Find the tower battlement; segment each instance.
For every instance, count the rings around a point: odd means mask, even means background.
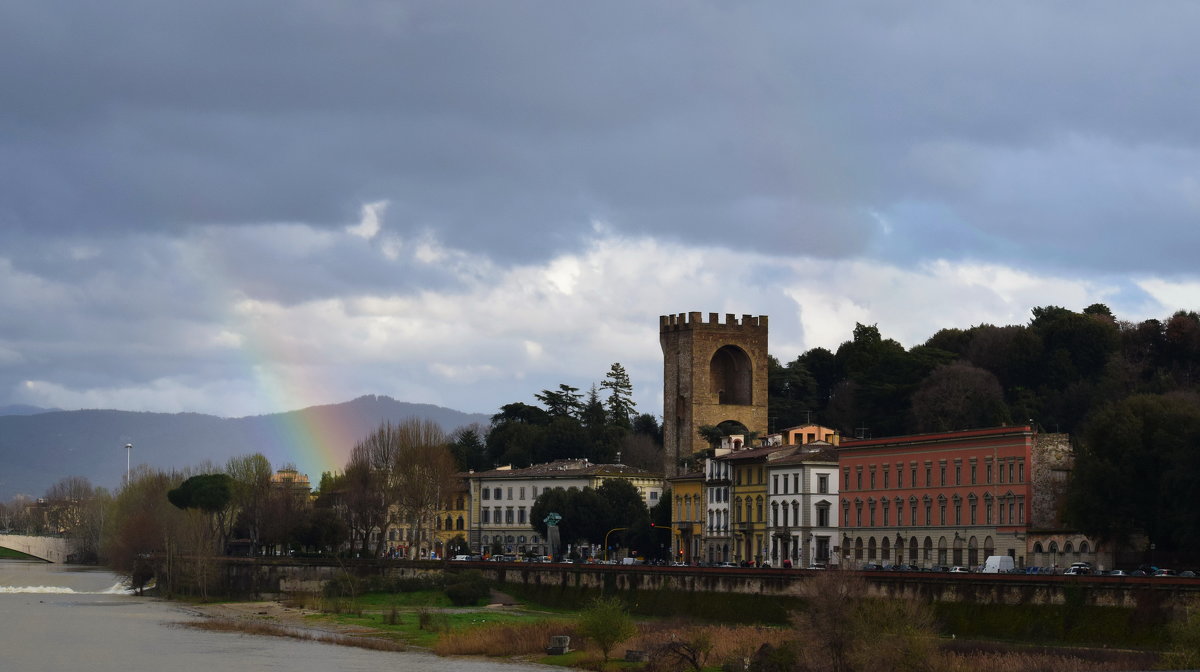
[[[678,474],[682,463],[708,447],[707,441],[698,432],[698,427],[736,421],[748,431],[762,434],[767,431],[768,316],[743,315],[708,313],[705,321],[703,313],[697,311],[660,316],[660,342],[664,358],[664,395],[663,399],[664,471],[669,475]]]
[[[712,312],[708,313],[708,321],[703,320],[703,313],[697,311],[693,312],[682,313],[660,316],[660,332],[710,328],[715,327],[755,330],[760,329],[766,331],[768,324],[768,317],[764,315],[756,316],[745,314],[740,319],[734,314],[725,314],[723,322],[719,313]]]

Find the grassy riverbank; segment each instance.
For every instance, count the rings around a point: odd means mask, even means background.
[[[826,643],[814,637],[812,622],[799,618],[788,626],[734,625],[678,619],[640,618],[633,636],[613,647],[613,660],[605,665],[599,648],[578,635],[579,609],[569,610],[528,602],[516,603],[506,595],[494,594],[488,606],[453,607],[442,591],[421,590],[398,593],[373,592],[350,597],[296,596],[283,603],[238,603],[198,607],[213,618],[202,621],[200,627],[254,634],[284,636],[383,650],[427,649],[444,656],[477,656],[542,663],[576,669],[638,670],[665,672],[672,670],[701,670],[708,672],[737,669],[779,670],[797,669],[822,670]],[[876,634],[866,649],[874,660],[848,669],[917,670],[936,672],[1095,672],[1156,668],[1159,663],[1158,653],[1034,646],[941,638],[932,631],[890,629]],[[552,636],[570,635],[572,652],[548,657],[545,650]],[[648,663],[626,663],[620,660],[628,649],[653,653]],[[851,624],[850,629],[863,634],[862,628]]]

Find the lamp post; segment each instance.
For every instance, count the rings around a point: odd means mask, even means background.
[[[608,560],[608,548],[609,550],[608,541],[609,535],[613,532],[621,530],[627,530],[627,527],[617,527],[613,528],[607,532],[604,538],[605,553],[604,558],[607,563]]]
[[[125,447],[127,455],[127,465],[126,472],[125,485],[128,486],[130,481],[131,453],[132,447],[133,447],[132,443],[127,443]]]

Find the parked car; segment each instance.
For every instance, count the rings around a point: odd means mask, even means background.
[[[1119,569],[1113,569],[1106,573],[1107,576],[1124,577],[1129,576],[1129,573],[1123,570]]]
[[[884,569],[882,565],[877,563],[867,563],[862,567],[863,571],[881,571]]]
[[[962,566],[952,566],[949,571],[951,573],[971,573],[971,571],[968,567]]]
[[[1184,578],[1195,578],[1197,575],[1195,571],[1189,570],[1185,570],[1179,573],[1179,577]]]
[[[1064,575],[1075,576],[1091,575],[1091,571],[1089,567],[1079,566],[1073,565],[1064,571]]]
[[[1178,575],[1175,570],[1163,568],[1159,568],[1154,572],[1153,576],[1160,577],[1177,577]]]

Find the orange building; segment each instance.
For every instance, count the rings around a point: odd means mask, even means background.
[[[842,441],[839,451],[842,565],[853,568],[869,564],[912,564],[924,567],[950,565],[979,566],[988,555],[1011,555],[1017,565],[1024,565],[1032,504],[1031,475],[1038,436],[1029,425],[884,438]]]

